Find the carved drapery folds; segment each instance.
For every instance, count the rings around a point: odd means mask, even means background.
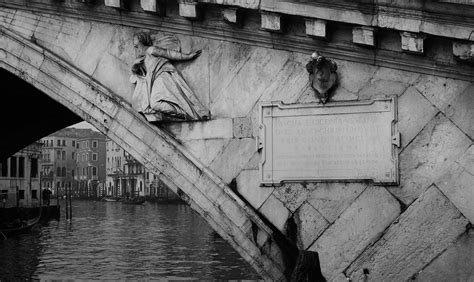
[[[336,62],[332,60],[320,55],[316,52],[314,52],[311,57],[310,61],[307,63],[306,68],[309,74],[309,79],[312,87],[315,91],[318,98],[321,103],[325,104],[330,98],[331,90],[336,86],[337,82],[337,66]]]

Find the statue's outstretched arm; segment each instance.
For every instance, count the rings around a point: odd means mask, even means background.
[[[160,56],[166,58],[170,60],[181,61],[190,60],[196,58],[201,54],[201,50],[199,50],[192,52],[188,54],[183,53],[171,50],[163,49],[158,47],[152,46],[154,47],[149,47],[147,50],[148,53],[155,56]]]

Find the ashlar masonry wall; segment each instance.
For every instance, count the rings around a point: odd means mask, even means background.
[[[208,168],[216,173],[256,210],[286,235],[290,223],[296,223],[297,243],[300,249],[319,252],[323,275],[329,280],[350,279],[389,280],[398,281],[413,278],[428,281],[434,277],[473,277],[472,267],[474,260],[471,254],[474,244],[471,226],[474,219],[474,86],[471,82],[341,60],[337,60],[339,80],[332,101],[361,100],[387,95],[398,95],[398,127],[402,137],[399,153],[400,186],[375,186],[370,183],[294,183],[276,187],[259,187],[258,167],[260,155],[256,148],[259,102],[281,100],[285,103],[307,103],[316,101],[304,66],[311,55],[252,46],[220,40],[177,34],[184,52],[202,48],[203,54],[194,61],[176,65],[199,98],[211,111],[211,120],[169,124],[166,128],[179,140]],[[70,62],[131,103],[132,86],[129,82],[130,66],[133,61],[132,35],[137,29],[129,27],[76,20],[64,17],[5,9],[0,10],[0,24],[28,38],[34,38],[38,44],[50,50]]]

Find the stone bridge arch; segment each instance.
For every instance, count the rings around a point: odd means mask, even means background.
[[[167,133],[152,125],[133,109],[131,104],[102,85],[93,78],[48,50],[15,33],[0,26],[0,67],[15,75],[66,107],[75,114],[96,127],[138,160],[148,169],[154,173],[161,173],[163,182],[177,193],[213,227],[264,279],[285,280],[292,267],[285,264],[285,260],[291,256],[291,261],[295,261],[297,249],[286,243],[281,235],[272,226],[267,224],[216,175],[204,166],[181,144]]]

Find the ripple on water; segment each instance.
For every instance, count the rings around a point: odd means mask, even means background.
[[[186,205],[163,205],[147,203],[141,206],[125,205],[117,203],[86,201],[73,201],[73,219],[71,225],[65,221],[51,221],[37,231],[0,243],[0,278],[15,280],[19,278],[56,279],[101,279],[105,280],[148,279],[183,280],[192,279],[260,279],[254,270],[224,241],[213,233],[208,225]]]

